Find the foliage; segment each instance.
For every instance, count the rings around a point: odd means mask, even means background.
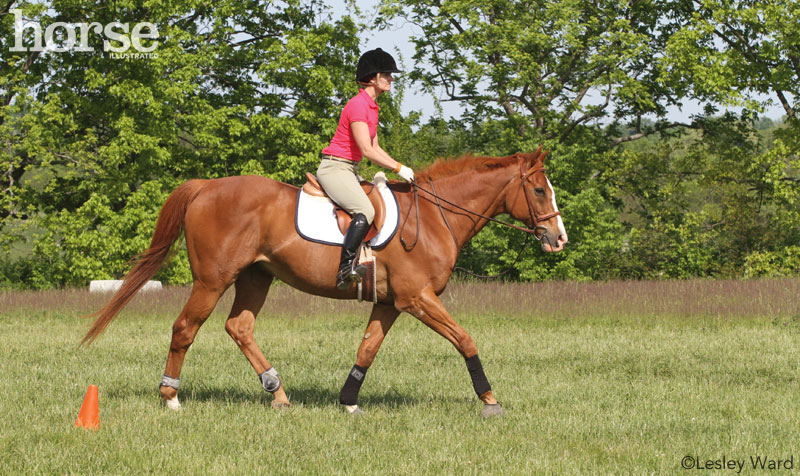
[[[11,2],[0,8],[0,244],[0,286],[9,287],[79,286],[92,278],[122,276],[132,257],[146,248],[160,205],[171,190],[187,179],[258,173],[298,185],[332,135],[342,106],[358,89],[352,78],[361,36],[401,21],[414,25],[415,54],[392,94],[381,96],[381,145],[400,161],[419,169],[437,158],[473,154],[504,155],[544,146],[552,151],[546,165],[571,239],[565,252],[555,255],[526,251],[508,277],[519,280],[797,275],[792,249],[800,240],[800,89],[796,4],[763,0],[705,1],[652,0],[629,2],[573,0],[381,1],[376,19],[347,3],[354,16],[334,17],[324,0],[287,0],[262,4],[254,0],[180,4],[134,0],[113,3],[60,0],[47,5],[36,1]],[[152,23],[159,29],[153,54],[122,56],[103,51],[103,35],[90,33],[87,40],[94,52],[13,52],[15,15],[9,10],[18,9],[44,29],[55,22]],[[523,239],[518,233],[490,225],[464,248],[459,265],[480,273],[494,273],[512,264]],[[410,86],[462,107],[457,118],[423,118],[420,112],[403,113],[401,107]],[[173,284],[191,279],[184,253],[158,276]],[[669,110],[692,103],[702,105],[704,112],[676,120]],[[782,107],[786,117],[775,121],[763,116],[764,106],[774,102]],[[360,173],[368,177],[379,168],[367,163]]]
[[[783,108],[788,118],[794,119],[800,106],[800,41],[796,27],[800,19],[800,9],[795,2],[775,2],[767,0],[719,0],[687,1],[679,0],[664,2],[671,14],[665,18],[665,53],[661,59],[664,77],[682,84],[695,95],[712,103],[728,105],[746,105],[758,109],[756,94],[773,96]]]
[[[354,22],[347,17],[334,21],[324,20],[324,9],[315,1],[290,0],[262,6],[259,2],[222,1],[209,5],[131,1],[102,6],[96,2],[56,2],[45,12],[38,3],[14,4],[44,28],[56,21],[112,23],[153,22],[159,30],[155,52],[144,57],[116,57],[102,48],[102,35],[90,35],[88,42],[95,52],[68,51],[60,53],[10,52],[14,15],[2,13],[3,65],[0,92],[5,101],[0,110],[0,170],[4,171],[1,195],[4,245],[8,250],[23,247],[24,229],[37,228],[28,276],[19,276],[33,286],[74,285],[93,277],[121,276],[124,262],[146,247],[157,211],[169,191],[185,180],[194,177],[210,178],[243,173],[259,173],[296,183],[315,162],[327,136],[332,135],[340,107],[357,90],[351,75],[358,51]],[[183,282],[190,276],[179,259],[163,274],[163,279]]]
[[[755,252],[747,256],[745,263],[744,274],[747,277],[771,277],[794,276],[800,272],[800,246],[788,246],[784,248],[774,251]]]
[[[797,84],[796,35],[780,18],[796,18],[796,6],[769,2],[627,2],[543,0],[521,1],[493,0],[480,1],[444,0],[434,3],[385,0],[383,6],[387,27],[394,18],[415,24],[416,65],[410,77],[432,94],[464,105],[462,120],[469,124],[472,149],[492,155],[532,149],[540,142],[553,149],[547,170],[555,186],[570,238],[567,253],[524,260],[516,269],[520,279],[683,278],[694,276],[739,276],[750,253],[773,252],[796,242],[800,221],[796,212],[799,189],[797,127],[794,117]],[[467,247],[461,261],[486,272],[514,259],[514,234],[489,227]],[[787,112],[788,122],[770,128],[758,117],[763,107],[755,95],[772,93]],[[704,103],[705,112],[680,123],[669,119],[668,109],[689,101]],[[718,113],[725,106],[743,106],[742,114]]]

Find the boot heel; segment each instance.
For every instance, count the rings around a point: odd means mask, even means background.
[[[362,277],[363,279],[367,272],[367,267],[361,264],[359,264],[354,268],[352,273],[351,274],[354,278],[357,277],[358,281],[361,281]]]
[[[351,282],[352,282],[349,276],[339,277],[337,276],[336,288],[340,291],[344,291],[350,288]]]
[[[348,275],[349,281],[357,284],[361,282],[365,275],[367,270],[365,266],[359,265],[353,268]]]

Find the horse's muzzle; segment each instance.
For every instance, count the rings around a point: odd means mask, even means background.
[[[563,250],[564,246],[568,241],[568,237],[566,233],[562,233],[557,235],[555,233],[551,233],[548,228],[547,231],[541,236],[542,249],[547,252],[559,252]]]

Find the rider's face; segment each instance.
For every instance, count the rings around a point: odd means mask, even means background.
[[[378,73],[375,78],[375,83],[376,87],[379,91],[384,92],[391,90],[391,85],[394,79],[391,73]]]

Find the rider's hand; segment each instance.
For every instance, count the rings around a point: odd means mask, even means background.
[[[403,165],[397,173],[401,178],[408,182],[413,182],[414,180],[414,173],[412,169],[404,165]]]

